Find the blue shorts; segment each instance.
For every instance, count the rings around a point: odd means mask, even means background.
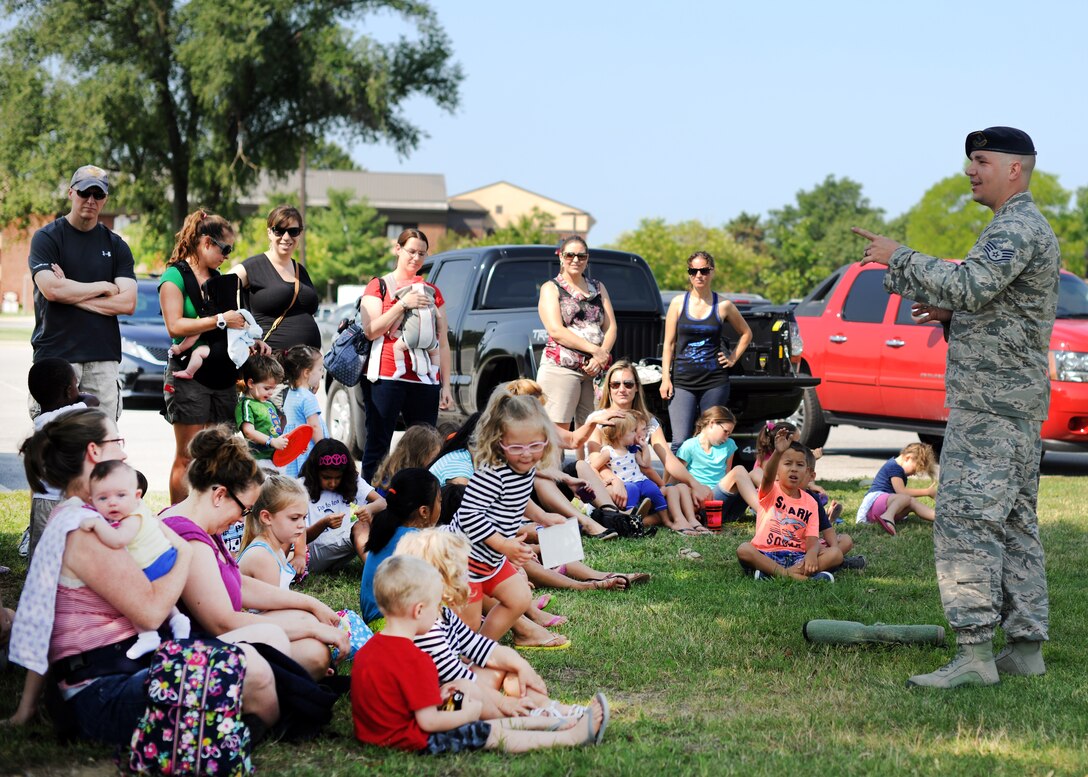
[[[647,498],[651,500],[654,512],[659,512],[667,509],[667,502],[660,488],[652,481],[647,479],[631,483],[624,483],[627,495],[627,508],[636,507],[642,499]]]
[[[759,552],[776,563],[787,569],[801,562],[805,556],[805,552],[784,550],[780,551],[766,551],[760,550]]]
[[[427,747],[419,752],[436,755],[448,753],[457,753],[462,751],[483,749],[491,732],[491,724],[484,721],[476,721],[447,731],[431,733],[428,737]]]

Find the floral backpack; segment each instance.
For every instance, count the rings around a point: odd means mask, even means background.
[[[245,655],[239,647],[216,640],[191,639],[164,642],[157,652],[149,670],[147,687],[148,707],[134,730],[127,758],[122,754],[119,764],[124,772],[132,774],[169,775],[215,775],[221,777],[252,774],[250,731],[242,719],[242,683],[245,672]]]

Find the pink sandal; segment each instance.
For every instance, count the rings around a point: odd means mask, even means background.
[[[535,599],[533,603],[538,610],[545,610],[549,605],[553,597],[551,594],[543,594]]]
[[[561,626],[567,623],[569,619],[565,616],[561,615],[555,615],[546,622],[547,623],[541,624],[546,628],[551,628]]]

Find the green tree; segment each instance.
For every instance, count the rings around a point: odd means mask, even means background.
[[[331,189],[327,193],[329,207],[307,209],[307,270],[320,295],[329,287],[345,283],[360,283],[389,270],[392,264],[391,243],[385,236],[385,219],[363,199],[353,201],[351,192]]]
[[[830,174],[823,182],[810,191],[798,191],[795,203],[770,212],[766,224],[767,236],[774,262],[760,278],[765,294],[774,299],[782,299],[805,294],[812,286],[839,266],[858,259],[863,249],[859,238],[851,232],[851,227],[858,226],[880,233],[887,231],[882,209],[873,207],[862,193],[862,186],[848,178],[837,179]]]
[[[321,139],[311,148],[307,148],[307,164],[310,169],[320,170],[360,171],[360,167],[341,146],[334,142],[326,139]]]
[[[56,209],[64,196],[60,184],[76,165],[92,161],[119,172],[112,194],[119,209],[142,214],[158,229],[178,228],[193,201],[233,217],[235,194],[253,184],[261,171],[282,172],[296,168],[302,147],[319,148],[321,139],[331,134],[365,142],[388,141],[404,154],[417,146],[423,132],[406,117],[404,107],[411,98],[426,97],[448,111],[456,107],[462,72],[451,60],[450,43],[428,4],[415,0],[110,0],[0,0],[13,24],[0,39],[0,178],[8,189],[0,199],[0,221]],[[413,27],[413,34],[388,43],[351,33],[348,24],[360,25],[370,13],[396,13]]]
[[[610,247],[639,254],[650,264],[659,285],[663,289],[683,289],[688,287],[687,258],[696,251],[708,251],[715,259],[715,286],[717,290],[738,291],[760,291],[759,278],[762,271],[770,263],[770,258],[759,254],[750,247],[739,243],[726,227],[709,227],[694,219],[676,224],[667,224],[663,218],[642,219],[635,231],[622,233]]]

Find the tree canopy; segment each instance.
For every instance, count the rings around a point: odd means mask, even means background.
[[[417,145],[424,132],[404,114],[406,100],[422,95],[448,111],[457,107],[462,71],[452,60],[450,43],[428,4],[414,0],[110,0],[2,0],[13,24],[0,41],[0,221],[57,209],[63,204],[63,184],[77,165],[92,162],[119,172],[110,190],[119,208],[140,214],[159,229],[177,229],[194,201],[233,217],[236,193],[252,185],[262,170],[279,174],[297,167],[302,146],[323,151],[322,140],[330,134],[365,142],[388,141],[405,154]],[[387,43],[354,33],[371,13],[392,12],[410,24],[414,32]]]

